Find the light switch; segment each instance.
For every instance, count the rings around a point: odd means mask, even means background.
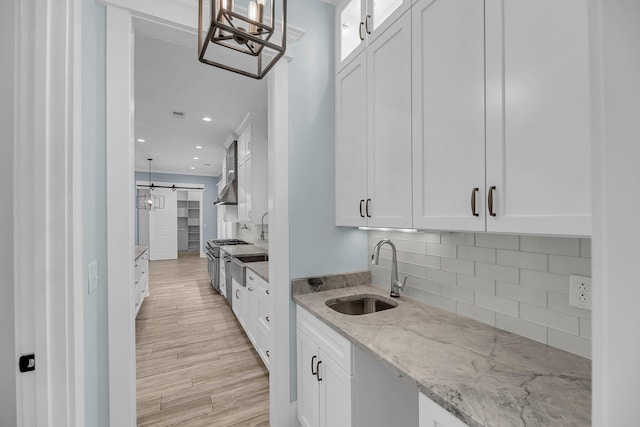
[[[90,296],[97,288],[98,286],[98,265],[96,261],[92,262],[88,265],[88,274],[89,282],[88,280],[89,286],[88,291]]]

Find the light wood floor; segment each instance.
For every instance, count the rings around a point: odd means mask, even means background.
[[[150,262],[150,296],[146,298],[136,319],[137,363],[137,400],[138,426],[268,426],[269,412],[268,372],[224,299],[213,290],[208,279],[206,260],[193,255],[181,255],[179,260]]]

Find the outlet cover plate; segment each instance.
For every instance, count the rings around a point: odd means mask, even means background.
[[[88,291],[90,296],[97,288],[98,286],[98,265],[96,261],[89,263],[88,266],[88,278],[89,286]]]
[[[588,310],[591,310],[592,304],[592,285],[590,277],[575,275],[570,275],[569,286],[569,302],[570,306],[576,307]]]

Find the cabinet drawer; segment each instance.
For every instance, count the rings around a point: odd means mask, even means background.
[[[267,369],[269,369],[270,365],[270,358],[272,357],[271,350],[271,339],[270,330],[263,324],[265,323],[260,322],[259,325],[258,351]]]
[[[297,308],[297,328],[303,332],[318,344],[318,346],[348,374],[352,375],[352,367],[351,344],[349,340],[342,336],[337,332],[307,311],[298,305]]]

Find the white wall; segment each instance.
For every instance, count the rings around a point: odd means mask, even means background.
[[[602,285],[596,291],[593,315],[593,426],[638,426],[637,399],[640,393],[640,341],[637,334],[640,329],[640,282],[638,274],[640,259],[640,188],[640,77],[640,3],[636,0],[591,0],[591,18],[593,42],[591,47],[593,87],[595,96],[592,163],[594,206],[593,237],[594,281]]]
[[[14,60],[14,16],[16,2],[4,1],[0,3],[0,58],[4,58],[0,63],[0,132],[0,141],[2,141],[2,155],[0,155],[0,200],[4,201],[0,205],[0,273],[2,280],[0,287],[0,362],[0,426],[11,426],[16,425],[16,371],[14,325],[13,261],[13,198],[13,138]]]

